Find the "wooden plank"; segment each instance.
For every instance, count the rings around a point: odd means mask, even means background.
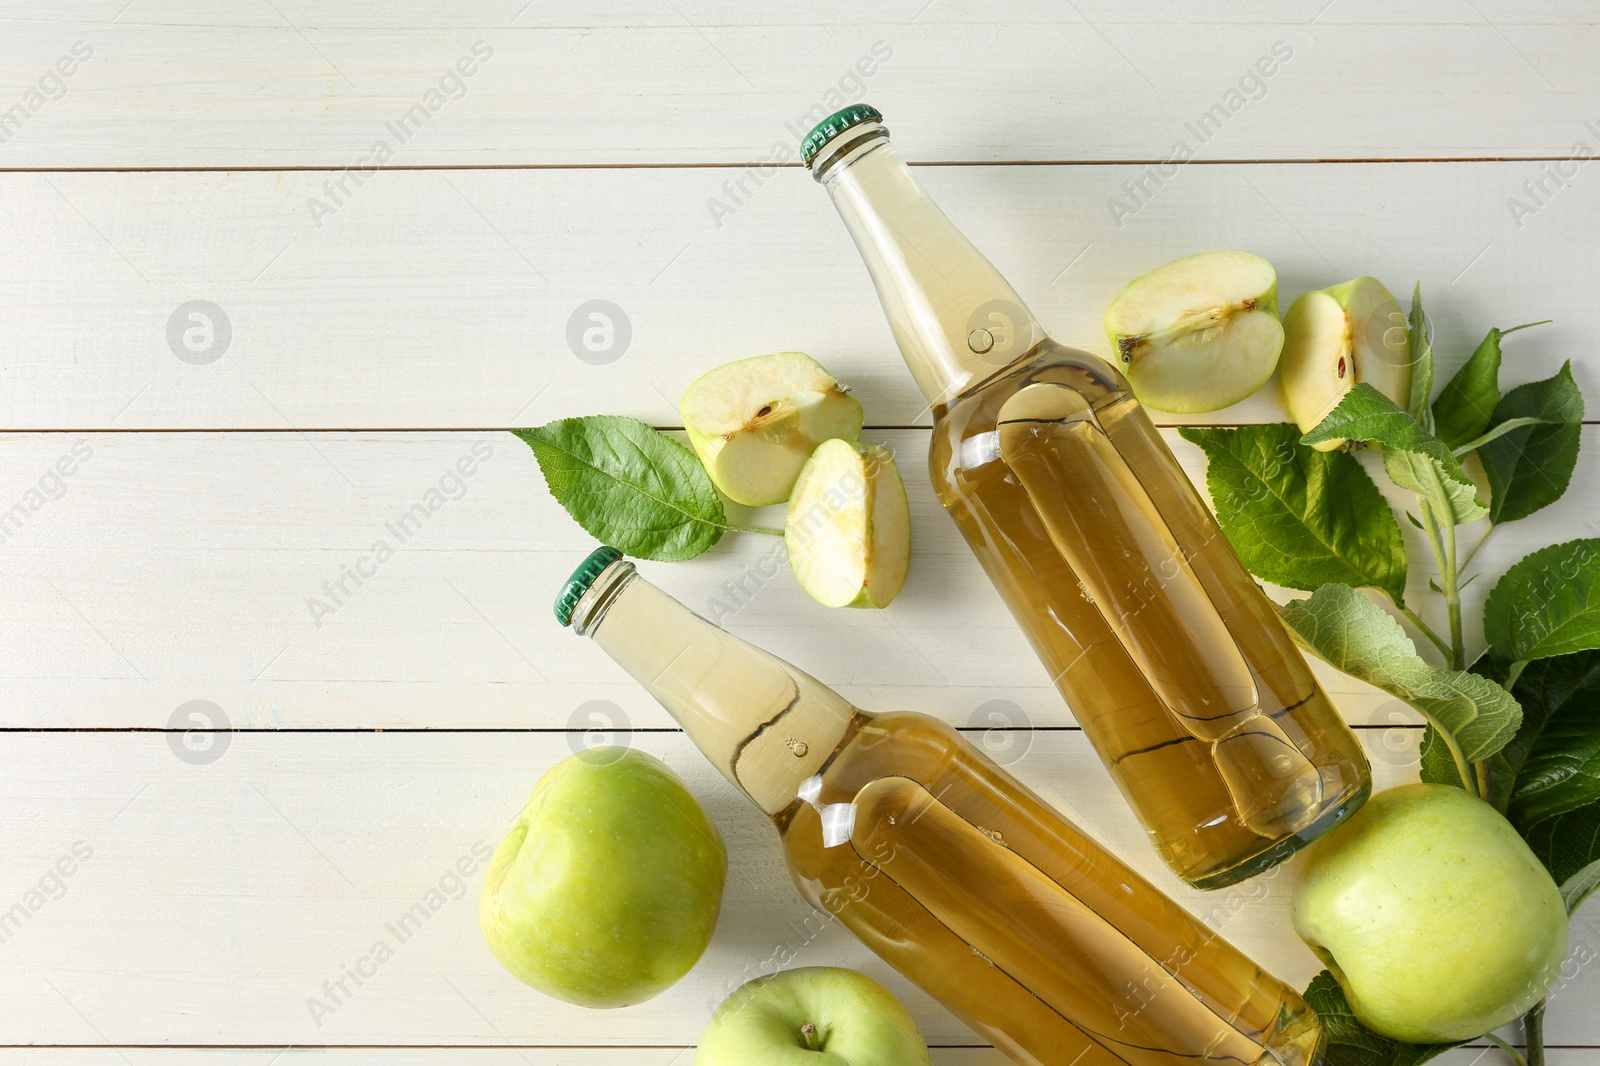
[[[188,700],[210,700],[235,728],[583,728],[597,699],[633,728],[667,728],[671,719],[591,643],[558,628],[548,611],[554,592],[593,542],[548,496],[529,448],[505,433],[12,434],[0,437],[0,516],[21,502],[27,521],[0,526],[0,589],[9,621],[0,630],[1,725],[14,728],[165,727]],[[779,540],[732,534],[704,557],[681,564],[643,564],[644,573],[705,615],[813,672],[868,708],[922,709],[961,724],[986,723],[990,700],[1007,700],[1006,715],[1040,726],[1069,725],[1073,718],[932,493],[925,469],[926,431],[869,433],[898,451],[911,500],[917,548],[908,587],[887,611],[828,611],[804,596],[788,572]],[[1590,504],[1576,491],[1538,519],[1501,528],[1478,559],[1484,576],[1465,590],[1470,642],[1476,648],[1482,599],[1504,568],[1537,546],[1596,533]],[[1374,689],[1319,666],[1324,682],[1350,722],[1380,727],[1417,719]],[[44,479],[60,496],[27,513],[28,492],[74,447],[86,455],[70,478]],[[443,482],[441,509],[403,542],[391,526]],[[1203,458],[1195,447],[1165,431],[1191,478],[1203,481]],[[781,509],[737,513],[736,520],[780,526]],[[381,539],[395,552],[383,565],[361,561]],[[1419,565],[1411,580],[1423,603],[1427,569]],[[344,576],[358,567],[376,571],[358,586]],[[475,466],[469,479],[451,474],[464,456]],[[1586,464],[1600,445],[1589,428]],[[1428,557],[1417,540],[1411,558]]]
[[[1051,4],[1044,0],[1009,5],[999,21],[990,5],[949,0],[743,6],[723,0],[679,7],[633,2],[605,12],[500,0],[423,11],[365,2],[334,13],[312,0],[262,6],[93,0],[71,13],[34,0],[8,6],[7,55],[0,72],[11,106],[80,40],[94,53],[57,99],[41,100],[0,149],[5,167],[352,166],[480,40],[493,56],[459,89],[450,83],[413,143],[389,138],[402,164],[567,164],[749,161],[795,141],[814,118],[865,94],[917,137],[908,143],[918,160],[1164,159],[1186,122],[1221,104],[1226,123],[1201,149],[1213,159],[1567,155],[1593,110],[1597,78],[1589,59],[1600,36],[1592,11],[1571,1],[1524,8],[1509,1],[1450,7],[1300,0],[1287,4]],[[1262,60],[1271,77],[1240,84]],[[1272,65],[1273,46],[1290,59]]]
[[[822,191],[800,171],[780,170],[726,217],[707,210],[742,173],[730,169],[396,172],[373,175],[317,226],[306,204],[330,201],[325,173],[0,174],[9,225],[0,233],[0,290],[7,302],[7,358],[0,368],[0,428],[497,428],[604,410],[673,426],[682,389],[712,364],[765,351],[806,349],[857,388],[873,425],[926,424],[929,411],[903,366],[859,258]],[[1374,273],[1407,298],[1414,279],[1423,280],[1443,377],[1462,363],[1489,326],[1555,318],[1507,342],[1506,382],[1542,377],[1585,352],[1600,328],[1588,235],[1600,227],[1600,199],[1569,186],[1514,223],[1506,203],[1544,164],[1517,163],[1185,167],[1147,197],[1136,214],[1113,220],[1107,206],[1139,172],[1129,167],[940,167],[918,171],[932,194],[988,252],[1057,337],[1109,356],[1100,319],[1126,281],[1176,256],[1223,246],[1255,251],[1278,265],[1281,301],[1358,273]],[[1244,422],[1282,419],[1276,384],[1234,408],[1188,421]],[[1600,392],[1594,365],[1580,362],[1576,373],[1591,396]],[[611,304],[609,337],[592,302]],[[216,305],[197,320],[190,301]]]
[[[712,1007],[784,945],[799,965],[844,964],[881,978],[905,1000],[931,1044],[972,1044],[971,1032],[879,962],[840,928],[799,925],[810,911],[787,880],[775,831],[676,734],[637,734],[634,745],[664,758],[704,801],[734,856],[722,919],[707,956],[683,982],[644,1006],[600,1015],[538,997],[499,969],[480,942],[474,903],[482,873],[453,874],[457,860],[496,842],[539,773],[569,752],[569,738],[559,734],[240,734],[213,763],[180,761],[161,735],[72,733],[0,736],[0,802],[29,816],[12,820],[0,866],[7,899],[23,894],[78,840],[92,855],[6,943],[0,958],[0,993],[11,1006],[0,1018],[2,1044],[347,1044],[686,1045],[694,1043]],[[1187,890],[1163,869],[1080,733],[1046,732],[1011,766],[1019,777],[1273,972],[1300,986],[1320,967],[1290,931],[1287,915],[1292,870],[1210,894]],[[1600,992],[1595,968],[1580,966],[1549,1012],[1549,1040],[1556,1044],[1597,1042],[1600,1021],[1575,1007]],[[392,958],[317,1025],[306,1002],[382,939],[394,941]],[[400,943],[385,926],[436,886],[446,898],[425,925]],[[1411,770],[1375,759],[1379,788],[1410,777]],[[1573,942],[1597,943],[1594,921],[1580,917]]]

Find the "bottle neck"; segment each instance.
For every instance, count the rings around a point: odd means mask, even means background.
[[[1031,351],[1046,336],[1017,293],[930,199],[894,148],[881,125],[869,121],[841,135],[819,152],[812,165],[814,175],[826,188],[864,258],[900,350],[924,396],[937,407]]]
[[[856,710],[849,702],[798,669],[711,624],[636,573],[632,563],[618,559],[598,577],[573,610],[573,626],[579,634],[590,636],[674,716],[690,738],[725,776],[771,816],[791,806],[806,779],[816,775],[845,734]]]

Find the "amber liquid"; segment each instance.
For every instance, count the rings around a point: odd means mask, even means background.
[[[1367,764],[1358,743],[1318,685],[1263,592],[1257,587],[1119,374],[1102,360],[1048,341],[936,410],[930,465],[934,488],[1010,607],[1162,856],[1184,880],[1206,889],[1233,883],[1280,861],[1355,810],[1371,788]]]
[[[775,817],[797,885],[813,904],[837,916],[858,937],[1019,1063],[1034,1066],[1165,1066],[1183,1063],[1308,1065],[1317,1061],[1321,1027],[1302,999],[1069,823],[940,721],[918,714],[857,715],[820,772],[801,789],[802,798]]]
[[[594,639],[667,707],[713,764],[773,818],[801,893],[1018,1062],[1030,1066],[1151,1066],[1182,1063],[1312,1065],[1322,1029],[1304,1001],[1075,827],[937,719],[915,714],[869,715],[795,667],[720,630],[616,560],[600,575],[574,610],[574,626]]]

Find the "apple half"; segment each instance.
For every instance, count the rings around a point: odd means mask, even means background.
[[[1112,301],[1104,322],[1115,356],[1141,404],[1176,413],[1202,413],[1224,408],[1249,396],[1271,377],[1283,345],[1283,328],[1278,318],[1275,270],[1267,260],[1243,252],[1219,251],[1194,255],[1171,262],[1134,280]]]
[[[833,438],[818,446],[798,477],[788,507],[784,534],[790,566],[804,591],[827,607],[886,607],[900,591],[908,571],[911,548],[910,512],[903,482],[891,451],[880,445]]]
[[[802,352],[785,352],[734,361],[709,371],[691,384],[680,402],[680,411],[691,443],[716,486],[733,501],[750,506],[764,506],[788,500],[798,475],[819,442],[833,438],[856,439],[864,422],[861,405],[824,367]]]
[[[1368,382],[1403,408],[1408,403],[1411,377],[1405,317],[1396,298],[1375,278],[1363,276],[1326,289],[1304,293],[1294,301],[1285,317],[1280,379],[1288,412],[1303,433],[1313,430],[1358,382]],[[1313,446],[1324,452],[1342,446],[1344,440],[1331,440]]]

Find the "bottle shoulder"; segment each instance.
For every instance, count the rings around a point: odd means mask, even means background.
[[[1133,394],[1119,368],[1099,356],[1046,338],[1023,356],[934,409],[934,426],[930,451],[930,467],[937,485],[942,476],[956,470],[982,467],[1000,459],[1000,449],[996,432],[1005,404],[1023,390],[1038,385],[1060,385],[1076,392],[1088,407],[1097,411]]]

